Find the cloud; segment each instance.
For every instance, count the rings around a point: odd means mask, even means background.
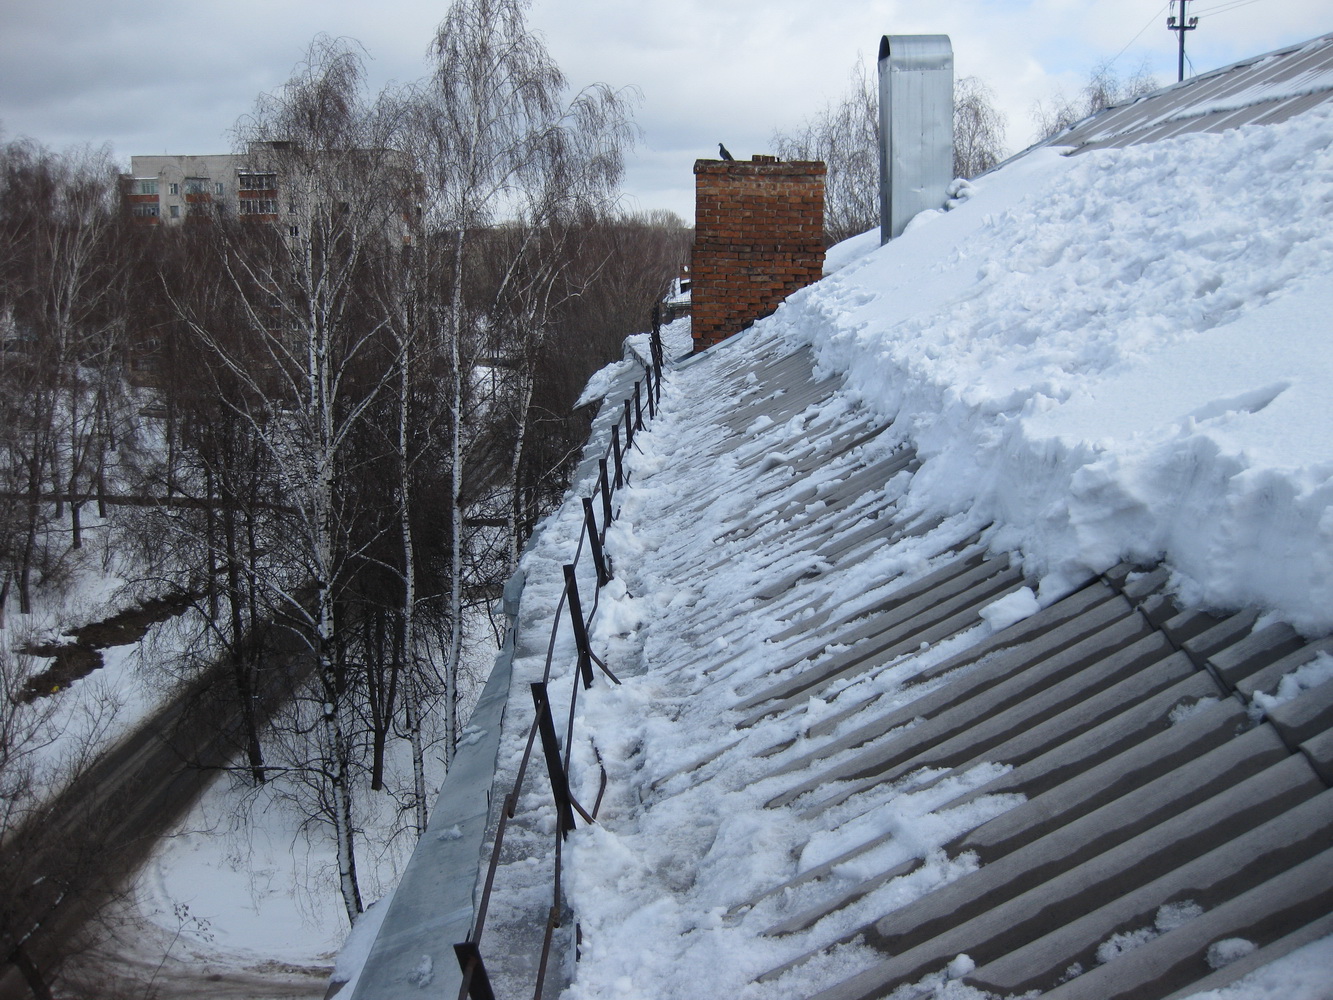
[[[740,155],[766,151],[774,128],[792,128],[841,93],[858,55],[872,61],[882,33],[948,33],[952,36],[958,75],[978,75],[990,85],[1008,119],[1011,147],[1030,141],[1029,108],[1061,87],[1072,94],[1093,64],[1122,53],[1116,67],[1128,75],[1145,60],[1164,83],[1174,78],[1175,50],[1162,0],[1125,0],[1116,4],[1089,4],[1084,0],[960,0],[930,5],[894,0],[663,0],[645,4],[616,0],[534,0],[529,18],[576,87],[598,81],[641,88],[644,144],[630,170],[630,194],[642,208],[665,207],[692,214],[692,159],[711,156],[719,139]],[[354,38],[364,45],[373,86],[424,76],[426,47],[447,6],[434,0],[284,0],[238,0],[206,7],[156,0],[117,5],[83,0],[49,0],[40,4],[8,4],[0,37],[0,126],[8,136],[26,134],[54,146],[110,142],[121,161],[136,153],[221,151],[229,146],[228,131],[261,92],[280,87],[317,32]],[[1195,68],[1208,69],[1328,30],[1325,0],[1262,0],[1228,10],[1221,0],[1199,0],[1190,7],[1202,20],[1187,42]]]

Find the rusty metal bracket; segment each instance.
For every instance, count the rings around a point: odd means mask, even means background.
[[[459,995],[459,1000],[495,1000],[495,995],[492,988],[477,944],[471,941],[454,944],[454,949],[463,974],[463,983]]]

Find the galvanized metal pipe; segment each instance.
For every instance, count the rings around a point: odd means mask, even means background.
[[[882,244],[900,235],[912,218],[922,211],[941,208],[947,200],[947,190],[953,174],[953,56],[949,35],[884,35],[881,41],[878,63],[880,102],[880,207]]]

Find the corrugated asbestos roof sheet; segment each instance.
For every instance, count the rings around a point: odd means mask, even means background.
[[[1128,103],[1099,112],[1048,141],[1053,145],[1073,147],[1073,152],[1151,142],[1190,132],[1219,132],[1247,124],[1274,124],[1333,98],[1333,33],[1200,75]]]
[[[783,733],[813,706],[833,708],[801,725],[799,754],[787,737],[772,745],[767,808],[789,810],[812,828],[849,821],[859,796],[900,783],[938,785],[984,762],[1012,769],[936,808],[953,808],[985,795],[1019,794],[1026,800],[953,839],[949,855],[975,854],[980,867],[899,909],[870,909],[841,940],[861,939],[883,955],[879,962],[817,994],[823,1000],[881,997],[941,970],[963,952],[977,964],[963,981],[1002,995],[1038,990],[1048,997],[1161,998],[1221,985],[1333,929],[1333,682],[1301,692],[1256,721],[1249,700],[1333,645],[1330,640],[1307,644],[1283,623],[1259,621],[1251,610],[1225,616],[1178,610],[1164,591],[1166,570],[1118,566],[1022,621],[986,636],[979,611],[1024,584],[1022,572],[955,523],[920,522],[896,506],[914,469],[912,449],[866,418],[814,424],[837,383],[815,379],[803,352],[754,364],[755,349],[729,346],[698,360],[719,382],[749,380],[731,415],[715,428],[714,460],[740,453],[723,496],[691,492],[683,502],[699,510],[723,504],[736,512],[719,535],[677,558],[682,585],[716,561],[770,568],[730,609],[698,608],[699,648],[654,669],[700,677],[693,695],[734,716],[738,733],[784,718]],[[874,857],[893,835],[884,831],[816,868],[780,873],[754,898],[715,900],[737,921],[762,911],[770,937],[802,932],[923,864],[919,857],[877,868]],[[866,601],[811,602],[798,579],[819,575],[822,594],[837,595],[836,577],[875,558],[891,566],[895,548],[910,539],[935,551],[929,571]],[[737,684],[711,642],[748,626],[732,610],[752,601],[789,626],[765,636],[773,651],[770,676]],[[966,635],[978,637],[911,678],[910,697],[879,698],[869,680],[914,651]],[[1115,935],[1152,927],[1161,909],[1184,901],[1202,911],[1133,950],[1099,965],[1097,949]],[[727,748],[638,791],[650,803],[723,775]],[[1216,972],[1209,963],[1209,946],[1233,937],[1254,942],[1258,950]],[[794,533],[811,561],[786,567],[770,563],[769,553],[791,550]],[[783,452],[783,476],[770,477],[774,451]],[[801,958],[766,974],[775,980]]]

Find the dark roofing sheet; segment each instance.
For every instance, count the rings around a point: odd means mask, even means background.
[[[1333,98],[1333,35],[1325,35],[1310,41],[1246,60],[1162,89],[1128,103],[1098,112],[1048,141],[1053,145],[1072,147],[1072,153],[1149,142],[1188,132],[1217,132],[1247,124],[1274,124]]]
[[[1332,929],[1333,917],[1333,682],[1312,688],[1261,715],[1251,700],[1333,646],[1333,641],[1307,643],[1284,624],[1259,621],[1253,610],[1222,616],[1176,606],[1164,590],[1168,573],[1120,565],[1019,623],[979,639],[913,678],[916,694],[885,705],[872,692],[806,724],[798,746],[782,735],[765,754],[769,809],[790,810],[805,828],[835,827],[858,814],[858,798],[891,785],[936,786],[987,762],[1009,770],[940,808],[1007,793],[1026,800],[946,844],[948,856],[976,855],[980,867],[901,908],[881,910],[840,941],[858,939],[883,953],[882,961],[816,995],[824,1000],[884,997],[935,974],[964,952],[977,966],[963,980],[1001,996],[1039,989],[1049,996],[1162,998],[1192,986],[1218,986]],[[980,626],[980,609],[1025,583],[1006,555],[989,553],[975,530],[922,519],[902,501],[916,467],[915,453],[892,428],[854,411],[829,419],[837,382],[817,379],[805,351],[753,361],[736,351],[696,361],[737,395],[708,458],[729,470],[718,495],[686,491],[676,503],[691,510],[729,505],[721,532],[679,544],[680,573],[707,573],[727,564],[754,570],[728,608],[698,608],[699,656],[684,650],[664,670],[698,677],[698,691],[736,714],[738,735],[760,732],[774,719],[780,734],[823,698],[920,650]],[[716,900],[732,920],[763,919],[768,936],[802,934],[919,868],[924,858],[875,865],[893,834],[879,830],[860,845],[806,871],[775,872],[771,884],[750,899]],[[734,622],[738,608],[763,606],[768,621],[788,622],[766,637],[773,654],[766,676],[737,682],[709,650],[708,637]],[[900,540],[939,536],[930,571],[826,604],[838,575],[893,550]],[[719,775],[728,746],[642,789],[654,801]],[[1230,937],[1251,942],[1254,954],[1214,971],[1209,949]],[[1105,943],[1146,928],[1148,943],[1108,959]],[[772,981],[806,960],[796,959],[761,978]],[[1183,905],[1187,918],[1173,924],[1161,915]],[[814,574],[829,586],[801,587]]]

